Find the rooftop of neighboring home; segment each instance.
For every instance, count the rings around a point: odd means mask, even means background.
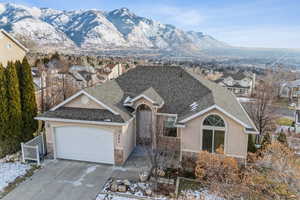
[[[132,118],[132,109],[128,107],[131,103],[140,97],[145,98],[151,102],[158,108],[158,113],[177,114],[177,122],[180,123],[193,116],[206,110],[213,108],[217,108],[221,110],[236,119],[249,130],[256,130],[244,109],[233,94],[217,84],[203,79],[197,75],[190,73],[179,67],[166,67],[140,66],[133,69],[113,80],[108,81],[103,84],[82,90],[82,93],[87,94],[106,105],[112,113],[120,117],[117,119],[110,117],[112,122],[125,122]],[[47,112],[41,115],[41,117],[53,117],[78,118],[83,119],[80,113],[84,110],[78,110],[74,108],[70,110],[61,107]],[[91,116],[93,119],[98,118],[94,115],[99,115],[99,118],[103,118],[104,110],[92,111],[90,110],[86,112],[94,112]],[[85,120],[92,120],[87,113]],[[105,110],[105,117],[109,114]]]
[[[244,72],[238,71],[240,72],[232,73],[234,72],[230,73],[227,72],[223,73],[223,74],[222,78],[224,79],[230,77],[231,77],[235,80],[241,80],[247,77],[248,77]]]
[[[252,72],[245,72],[240,71],[236,72],[224,72],[222,76],[218,79],[213,82],[219,83],[223,83],[222,84],[227,87],[238,88],[250,88],[250,85],[242,85],[241,86],[240,81],[246,78],[249,78],[253,80],[253,76]],[[229,83],[226,81],[225,80],[229,78],[232,78],[233,80],[233,82],[229,82]]]
[[[70,72],[75,71],[84,71],[92,73],[96,73],[96,71],[94,67],[90,66],[84,66],[75,65],[71,66],[69,70]]]
[[[282,86],[289,87],[289,88],[300,87],[300,79],[292,81],[287,81],[283,82]]]

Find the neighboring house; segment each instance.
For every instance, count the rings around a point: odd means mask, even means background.
[[[104,67],[104,68],[99,70],[100,75],[102,76],[104,80],[110,80],[115,79],[120,76],[123,72],[124,69],[123,68],[122,64],[109,64]]]
[[[283,82],[280,87],[280,97],[285,98],[290,98],[288,99],[297,98],[298,93],[300,90],[300,80],[293,80],[295,81],[291,81]]]
[[[150,67],[139,66],[122,75],[116,79],[108,81],[100,85],[82,90],[50,110],[40,115],[36,119],[45,121],[47,150],[57,158],[122,165],[127,159],[137,145],[141,144],[141,141],[148,141],[150,145],[154,145],[158,147],[167,147],[173,151],[177,151],[181,161],[195,157],[199,151],[204,150],[211,152],[216,152],[217,148],[223,147],[225,154],[241,159],[246,159],[247,154],[248,134],[258,134],[256,127],[234,95],[227,90],[212,82],[200,78],[179,67]],[[158,143],[150,140],[151,134],[159,136]]]
[[[222,77],[221,78],[216,80],[215,82],[224,87],[225,87],[236,95],[239,96],[251,96],[253,91],[254,91],[255,85],[255,74],[253,73],[242,72],[238,72],[236,73],[224,73]]]
[[[9,61],[13,61],[14,62],[18,60],[20,60],[21,61],[25,56],[28,51],[29,50],[25,47],[19,42],[4,30],[0,29],[0,63],[4,66],[6,66]]]
[[[84,88],[88,87],[100,82],[101,81],[97,78],[97,74],[95,69],[91,66],[72,66],[71,68],[70,66],[69,72],[66,77],[68,81],[72,82],[72,86],[73,85],[76,87],[81,89]]]

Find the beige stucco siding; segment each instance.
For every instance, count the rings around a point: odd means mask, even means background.
[[[210,114],[217,114],[221,116],[224,120],[226,125],[225,142],[225,154],[237,157],[246,157],[247,153],[247,149],[248,135],[244,131],[244,127],[221,112],[215,109],[186,123],[186,128],[181,128],[181,139],[182,151],[199,152],[202,148],[202,124],[204,119]]]
[[[124,152],[124,160],[125,160],[129,157],[135,146],[135,118],[128,123],[128,125],[124,126],[123,127],[122,140],[122,144]]]
[[[0,31],[0,63],[6,66],[9,61],[14,61],[21,60],[25,57],[26,53],[25,50],[24,50],[9,38]]]
[[[83,94],[82,94],[71,101],[64,105],[64,107],[83,108],[92,109],[107,109],[101,106],[101,105],[97,103],[93,100],[91,99],[87,96]],[[85,100],[88,99],[88,101]]]

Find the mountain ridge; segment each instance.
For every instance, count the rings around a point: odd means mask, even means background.
[[[55,46],[76,47],[86,49],[94,48],[92,49],[134,48],[149,49],[172,50],[178,50],[197,51],[205,49],[220,48],[226,48],[230,46],[223,42],[217,40],[211,36],[203,34],[202,32],[189,31],[185,31],[168,24],[164,24],[147,18],[138,16],[127,8],[122,8],[109,11],[103,11],[95,9],[77,10],[68,11],[45,8],[29,7],[17,4],[5,3],[0,3],[0,27],[14,35],[21,35],[22,37],[31,39],[40,46]]]

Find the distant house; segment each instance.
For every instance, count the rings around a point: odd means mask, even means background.
[[[255,85],[255,74],[251,73],[243,72],[238,72],[236,73],[224,73],[222,77],[216,80],[215,82],[233,92],[235,95],[240,96],[251,96],[253,91],[254,91]]]
[[[97,74],[95,69],[91,66],[72,66],[70,68],[66,78],[76,87],[82,89],[86,87],[91,86],[101,81],[97,78]]]
[[[291,81],[289,81],[283,82],[280,87],[280,97],[284,98],[288,98],[293,99],[291,98],[296,98],[298,93],[300,90],[300,79],[297,80]]]
[[[5,66],[6,66],[9,61],[13,61],[14,62],[18,60],[22,60],[25,56],[28,51],[29,50],[25,47],[19,42],[4,30],[0,29],[0,63]]]
[[[102,79],[106,80],[110,80],[115,79],[120,76],[123,72],[124,70],[122,64],[109,64],[107,65],[103,68],[99,70],[100,76],[104,77]]]

